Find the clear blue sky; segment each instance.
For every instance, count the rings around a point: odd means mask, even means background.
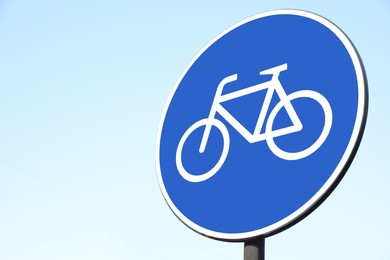
[[[75,260],[218,259],[231,260],[243,258],[243,244],[220,242],[206,238],[188,229],[171,213],[160,192],[156,178],[155,161],[155,146],[158,124],[166,101],[177,79],[191,60],[210,40],[233,24],[255,14],[270,10],[284,8],[302,9],[320,14],[334,22],[350,37],[362,57],[368,75],[370,102],[366,132],[357,155],[349,171],[334,193],[312,214],[295,226],[266,240],[266,260],[359,259],[390,260],[390,203],[390,178],[389,155],[390,139],[387,135],[390,131],[390,85],[386,80],[389,73],[390,47],[390,2],[386,0],[358,1],[311,1],[305,0],[279,1],[126,1],[122,0],[96,1],[0,0],[0,259],[9,260]]]

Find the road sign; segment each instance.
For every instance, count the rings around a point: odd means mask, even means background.
[[[338,184],[352,161],[362,136],[367,114],[367,88],[363,66],[353,45],[342,31],[328,20],[309,12],[293,10],[279,10],[263,13],[242,21],[228,29],[213,40],[193,59],[176,84],[163,113],[157,140],[157,166],[159,183],[164,197],[174,214],[190,228],[206,236],[226,241],[246,241],[250,239],[272,235],[296,223],[316,208]]]

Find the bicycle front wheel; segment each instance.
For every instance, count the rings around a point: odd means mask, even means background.
[[[210,178],[217,173],[222,166],[226,159],[229,150],[230,140],[229,134],[227,129],[225,125],[220,121],[216,119],[211,119],[205,118],[207,119],[202,119],[198,121],[188,128],[180,140],[176,152],[176,165],[179,172],[181,176],[185,179],[190,182],[201,182],[206,180]],[[198,174],[193,174],[186,170],[183,164],[182,159],[183,148],[189,136],[199,128],[201,128],[211,122],[209,121],[212,120],[212,126],[214,126],[219,130],[222,135],[223,139],[223,146],[221,155],[216,164],[208,171],[204,173]]]
[[[286,97],[290,103],[293,100],[300,98],[307,98],[312,99],[319,103],[323,111],[324,115],[324,123],[323,128],[319,136],[314,143],[307,148],[303,150],[295,152],[289,152],[285,151],[278,147],[274,140],[274,137],[270,134],[268,134],[268,138],[265,139],[271,151],[277,156],[283,159],[288,160],[295,160],[302,159],[310,155],[320,148],[325,141],[330,132],[333,118],[331,106],[325,97],[319,93],[314,91],[308,90],[302,90],[290,94]],[[271,112],[268,120],[266,126],[266,132],[271,134],[273,127],[274,121],[276,116],[283,106],[282,100],[274,108]]]

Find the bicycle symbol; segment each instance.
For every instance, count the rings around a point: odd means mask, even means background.
[[[209,116],[196,122],[186,130],[179,142],[176,152],[176,166],[181,176],[189,182],[202,182],[212,177],[221,168],[225,161],[229,150],[230,142],[230,138],[229,133],[225,125],[219,120],[215,118],[217,112],[236,130],[250,143],[260,142],[265,140],[270,150],[277,156],[282,159],[289,160],[296,160],[304,158],[315,152],[325,141],[330,131],[332,124],[332,110],[330,104],[324,96],[317,92],[310,90],[300,90],[287,95],[279,79],[280,72],[287,70],[287,63],[260,72],[260,75],[272,75],[272,80],[226,94],[222,94],[225,85],[237,80],[237,73],[225,78],[219,83],[210,111]],[[321,133],[316,141],[309,147],[301,151],[295,152],[286,152],[279,148],[274,141],[275,137],[282,136],[301,131],[303,126],[297,114],[292,105],[291,101],[300,98],[309,98],[314,100],[320,104],[324,113],[324,126]],[[213,168],[206,172],[199,175],[192,174],[183,167],[182,156],[183,147],[188,137],[198,128],[203,126],[205,127],[199,149],[200,154],[204,152],[213,126],[217,127],[222,134],[223,140],[223,147],[221,155],[218,161]],[[221,105],[221,103],[251,94],[266,89],[267,90],[263,104],[253,133],[250,132]],[[273,130],[273,124],[276,116],[282,107],[284,107],[293,125],[276,130]],[[271,100],[275,90],[280,100],[270,113],[266,122],[265,128],[265,132],[261,133]]]

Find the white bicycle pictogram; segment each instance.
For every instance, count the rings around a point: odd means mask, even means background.
[[[319,93],[311,90],[302,90],[291,93],[287,95],[279,79],[280,72],[287,70],[287,63],[260,72],[260,75],[272,75],[272,80],[222,95],[222,92],[225,85],[237,80],[238,76],[234,74],[225,78],[219,83],[210,111],[209,116],[196,122],[188,128],[180,139],[176,152],[176,166],[181,176],[189,182],[202,182],[212,177],[222,166],[226,160],[230,144],[230,137],[226,126],[219,120],[215,118],[217,112],[221,116],[250,143],[260,142],[265,140],[270,150],[277,156],[282,159],[289,160],[296,160],[304,158],[315,152],[325,141],[330,131],[332,124],[332,109],[327,99]],[[301,131],[303,126],[291,102],[293,100],[299,98],[309,98],[318,102],[321,106],[324,113],[324,125],[321,133],[315,142],[310,146],[302,151],[294,152],[286,152],[279,148],[274,141],[275,137],[282,136]],[[184,168],[182,160],[182,154],[184,145],[188,137],[197,129],[204,126],[204,130],[199,149],[200,154],[204,152],[213,126],[217,127],[222,134],[223,140],[223,147],[221,155],[218,161],[213,168],[206,172],[201,174],[192,174]],[[253,133],[249,132],[245,127],[224,108],[221,103],[251,94],[267,89],[262,107]],[[273,124],[276,116],[282,107],[284,107],[293,125],[279,129],[273,130]],[[261,133],[270,104],[272,97],[275,91],[280,100],[270,113],[266,122],[264,133]]]

